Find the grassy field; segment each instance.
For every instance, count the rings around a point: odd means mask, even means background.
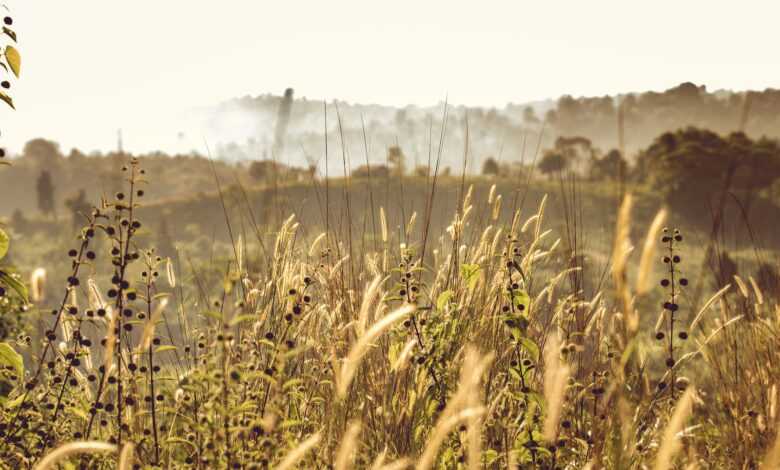
[[[9,290],[2,301],[7,314],[23,312],[17,328],[3,351],[0,465],[9,468],[419,468],[777,468],[780,458],[777,424],[778,342],[780,331],[777,278],[759,276],[759,264],[777,265],[777,238],[767,217],[746,229],[733,212],[713,237],[708,223],[663,210],[660,199],[641,187],[621,200],[618,187],[587,182],[469,178],[316,181],[277,186],[245,187],[222,182],[197,196],[146,202],[146,181],[157,184],[135,159],[124,170],[125,189],[92,211],[82,229],[69,230],[69,222],[30,220],[26,230],[11,229],[10,259],[25,279],[40,265],[29,284],[30,307]]]

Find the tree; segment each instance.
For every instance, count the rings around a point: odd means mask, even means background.
[[[288,168],[282,165],[269,160],[254,160],[249,167],[249,173],[252,178],[258,181],[271,181],[282,177]]]
[[[399,146],[392,146],[388,148],[387,154],[387,158],[388,166],[393,169],[394,174],[404,174],[405,170],[405,157],[402,150]]]
[[[592,161],[595,157],[596,151],[593,146],[591,141],[587,138],[578,136],[572,137],[558,137],[555,142],[554,147],[554,151],[560,154],[566,161],[566,166],[574,171],[584,174],[587,163]]]
[[[552,176],[554,174],[559,173],[567,168],[568,163],[565,157],[561,153],[554,151],[546,151],[538,165],[539,171],[548,176]]]
[[[523,110],[523,120],[524,124],[529,125],[538,125],[540,122],[533,107],[527,105]]]
[[[351,173],[352,178],[368,178],[369,176],[372,178],[385,178],[389,176],[390,172],[389,168],[385,165],[371,165],[369,166],[364,164],[357,167]]]
[[[590,171],[592,179],[603,179],[618,180],[620,176],[626,174],[627,163],[618,150],[612,149],[604,156],[600,158],[592,158]]]
[[[59,146],[56,142],[40,138],[29,140],[25,145],[22,154],[24,158],[29,159],[35,163],[40,169],[52,169],[59,165],[62,155],[60,151]]]
[[[86,193],[84,189],[80,189],[78,194],[66,200],[65,205],[71,212],[74,231],[78,231],[84,219],[82,218],[90,213],[91,206],[86,197]]]
[[[500,170],[499,166],[496,160],[489,156],[483,163],[482,172],[483,175],[491,175],[496,176],[499,174]]]
[[[713,132],[690,127],[686,129],[662,134],[645,150],[639,154],[637,169],[645,174],[655,189],[660,192],[671,205],[679,209],[685,207],[705,207],[727,191],[745,192],[749,199],[752,194],[771,185],[780,175],[780,147],[776,141],[765,139],[754,141],[742,133],[733,133],[724,137]]]
[[[37,180],[38,206],[40,211],[45,215],[54,215],[55,211],[54,194],[54,187],[50,172],[47,170],[42,170]]]

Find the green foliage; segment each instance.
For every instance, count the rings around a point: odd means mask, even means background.
[[[0,229],[0,261],[4,258],[8,252],[10,242],[10,238],[8,236],[6,232]]]
[[[18,78],[20,74],[21,64],[21,56],[18,50],[12,46],[8,45],[10,46],[6,46],[5,53],[5,57],[6,61],[14,75]]]
[[[5,270],[0,269],[0,286],[6,286],[14,291],[24,302],[28,302],[28,294],[26,286],[12,274]]]
[[[478,264],[462,264],[461,267],[461,275],[469,289],[474,289],[479,279],[481,268]]]
[[[10,368],[16,372],[17,376],[21,378],[24,374],[24,366],[22,356],[15,351],[8,343],[2,342],[0,345],[0,365]]]
[[[764,139],[753,140],[741,133],[734,133],[727,136],[722,136],[710,131],[692,128],[661,134],[640,156],[637,169],[649,175],[652,185],[677,208],[705,206],[728,190],[757,191],[767,187],[780,176],[780,147],[777,142]]]

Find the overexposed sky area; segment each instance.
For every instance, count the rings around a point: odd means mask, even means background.
[[[66,151],[74,145],[86,150],[114,148],[117,128],[123,128],[128,149],[138,151],[165,145],[165,136],[176,134],[181,111],[248,94],[280,93],[290,85],[300,97],[368,103],[433,105],[448,95],[451,103],[502,107],[507,103],[558,97],[563,94],[598,95],[632,91],[663,90],[686,80],[706,84],[709,88],[758,89],[780,86],[780,62],[778,58],[780,1],[663,0],[647,1],[550,0],[478,1],[262,0],[3,0],[14,19],[23,60],[21,80],[12,85],[17,112],[0,111],[0,143],[17,150],[31,137],[42,136],[60,141]]]

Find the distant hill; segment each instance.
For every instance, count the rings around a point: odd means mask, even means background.
[[[461,168],[468,127],[471,170],[478,170],[480,161],[489,156],[501,159],[530,161],[541,136],[541,146],[549,146],[559,136],[584,136],[603,151],[619,147],[619,109],[622,109],[624,145],[629,155],[646,146],[661,133],[689,125],[726,133],[742,128],[751,136],[780,137],[780,90],[771,89],[756,91],[707,90],[706,86],[687,82],[662,92],[649,91],[599,97],[580,97],[564,96],[556,100],[544,100],[528,103],[511,103],[501,108],[450,106],[444,145],[443,164]],[[273,158],[300,166],[315,162],[324,169],[325,138],[325,114],[323,101],[291,97],[288,126],[283,131],[284,144],[282,152],[273,152],[283,96],[266,94],[233,99],[219,105],[210,112],[207,126],[216,134],[233,137],[218,147],[219,157],[234,160]],[[329,171],[334,175],[343,169],[342,154],[352,167],[365,163],[366,158],[373,163],[382,162],[389,146],[399,144],[410,161],[406,165],[413,166],[425,163],[429,153],[438,153],[444,103],[426,107],[412,106],[400,107],[332,101],[327,104]]]

